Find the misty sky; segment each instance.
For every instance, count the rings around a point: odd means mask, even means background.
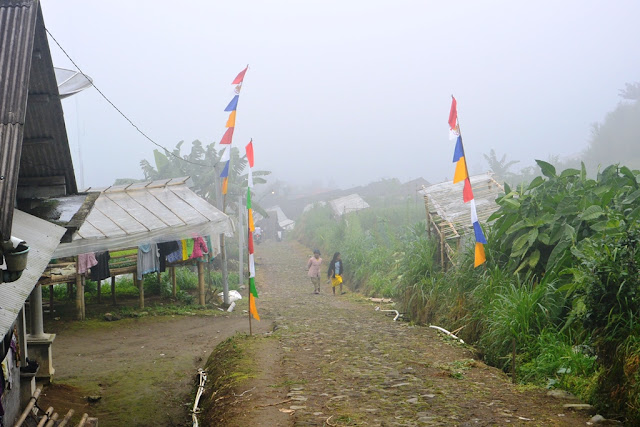
[[[472,173],[484,172],[487,167],[482,155],[492,149],[528,165],[535,158],[575,155],[587,146],[592,124],[602,120],[619,102],[618,91],[627,82],[640,81],[640,57],[638,53],[640,3],[636,1],[458,1],[294,0],[130,1],[42,0],[46,26],[76,62],[111,100],[155,141],[172,149],[178,141],[219,141],[229,114],[223,111],[232,96],[231,80],[250,63],[238,108],[234,145],[241,148],[253,137],[257,169],[273,170],[275,177],[298,185],[318,181],[346,188],[384,178],[412,179],[421,176],[435,183],[453,177],[453,141],[449,141],[447,121],[451,94],[456,95],[467,160]],[[62,102],[79,187],[111,185],[116,178],[142,178],[139,160],[152,160],[153,145],[146,140],[91,88]],[[55,67],[74,68],[58,47],[49,40]]]

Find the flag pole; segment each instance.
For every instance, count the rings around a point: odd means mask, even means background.
[[[461,145],[464,155],[465,153],[464,160],[465,168],[467,172],[467,177],[470,183],[470,178],[469,169],[467,164],[466,153],[464,150],[464,144],[462,136],[460,124],[459,115],[457,112],[457,105],[456,108],[456,120],[461,143]],[[454,94],[451,95],[452,99],[455,99],[453,95]]]

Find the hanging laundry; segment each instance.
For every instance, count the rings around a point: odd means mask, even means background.
[[[190,258],[192,259],[199,258],[200,258],[209,252],[209,250],[207,244],[203,238],[199,236],[195,238],[194,239],[194,246],[192,254]]]
[[[110,255],[108,251],[104,251],[95,254],[95,259],[97,260],[97,264],[91,268],[90,278],[94,281],[98,281],[106,279],[111,277],[109,266]]]
[[[192,257],[193,252],[194,248],[194,239],[186,239],[187,245],[187,259],[191,259]]]
[[[159,255],[160,259],[159,270],[161,272],[165,272],[166,268],[167,257],[171,254],[175,252],[180,248],[177,241],[171,241],[169,242],[163,242],[158,244]]]
[[[176,250],[172,252],[167,255],[166,260],[169,263],[175,263],[181,261],[182,261],[183,256],[182,241],[179,240],[175,242],[176,244]]]
[[[188,260],[189,258],[188,256],[187,239],[183,239],[182,241],[181,239],[182,251],[182,261]]]
[[[159,271],[159,256],[157,244],[152,243],[150,244],[143,244],[138,247],[137,264],[137,276],[138,280],[142,280],[142,275],[150,273]]]
[[[94,266],[98,263],[93,252],[89,252],[91,253],[79,254],[77,257],[77,271],[79,274],[83,274],[87,272],[90,268]]]

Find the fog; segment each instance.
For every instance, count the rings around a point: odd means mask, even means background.
[[[640,1],[438,2],[433,1],[317,0],[193,1],[189,2],[42,0],[45,25],[71,57],[95,83],[142,131],[170,150],[180,141],[210,143],[221,139],[228,114],[223,111],[232,96],[231,80],[249,63],[238,108],[233,146],[242,147],[253,137],[256,168],[273,171],[274,178],[297,184],[320,182],[345,188],[385,178],[407,180],[422,176],[433,183],[453,178],[453,141],[449,141],[447,121],[452,93],[456,96],[467,160],[472,174],[487,171],[484,155],[492,149],[524,166],[537,159],[574,157],[587,147],[594,123],[602,122],[621,100],[617,93],[629,82],[639,82]],[[141,159],[153,160],[154,146],[125,121],[92,87],[62,102],[79,187],[111,185],[116,178],[142,178]],[[61,50],[49,40],[55,67],[74,68]]]

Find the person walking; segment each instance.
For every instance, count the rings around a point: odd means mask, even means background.
[[[314,294],[320,294],[320,269],[322,262],[322,258],[319,256],[321,255],[319,249],[314,249],[313,256],[309,258],[307,265],[308,274],[314,287]]]
[[[333,257],[329,265],[327,276],[331,281],[333,293],[335,296],[336,292],[336,288],[339,284],[340,290],[340,295],[347,293],[343,291],[343,279],[342,277],[344,273],[344,264],[341,258],[340,252],[335,252]]]

